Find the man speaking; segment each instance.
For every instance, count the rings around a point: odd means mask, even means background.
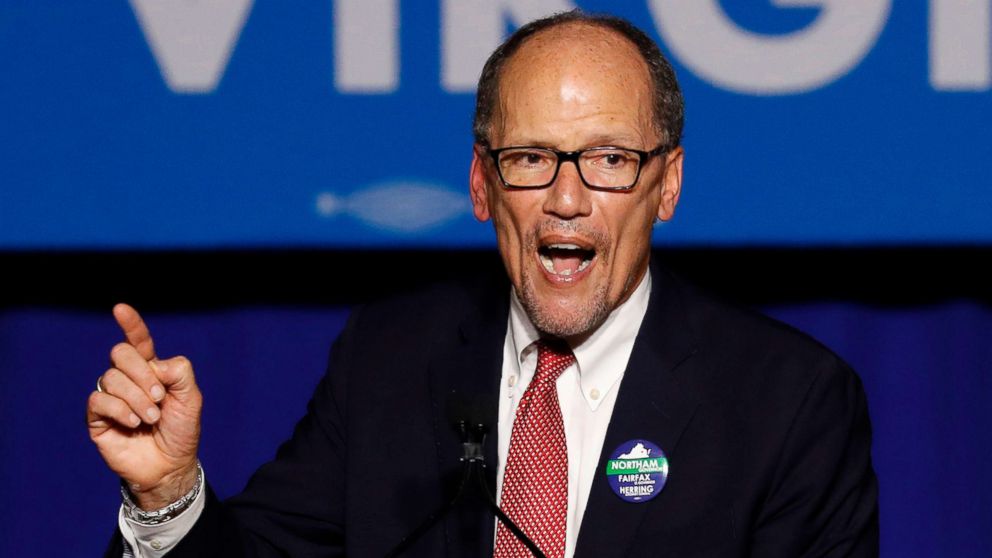
[[[878,556],[877,487],[870,456],[870,424],[863,390],[857,376],[830,351],[787,325],[715,302],[649,260],[652,226],[673,216],[683,183],[682,98],[672,68],[646,34],[621,19],[570,12],[529,23],[511,36],[488,60],[479,81],[469,186],[475,217],[493,222],[506,274],[483,274],[357,309],[332,350],[329,367],[291,438],[252,478],[242,494],[222,503],[214,496],[197,459],[202,399],[189,361],[156,355],[151,336],[137,312],[123,304],[113,310],[127,340],[111,350],[112,367],[100,377],[86,409],[91,437],[111,469],[123,479],[120,530],[107,556],[383,556],[449,497],[459,474],[460,439],[445,414],[452,393],[480,397],[499,409],[485,451],[500,508],[548,558],[644,556]],[[469,501],[406,550],[408,556],[531,556],[529,549],[482,505]]]

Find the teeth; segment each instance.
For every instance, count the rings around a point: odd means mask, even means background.
[[[551,273],[555,273],[554,268],[553,262],[552,262],[551,258],[543,254],[539,254],[541,262],[547,271]]]
[[[539,253],[539,258],[542,264],[547,271],[553,274],[567,277],[573,275],[573,271],[569,269],[562,270],[561,272],[556,272],[554,268],[554,264],[551,258],[543,253]],[[549,249],[574,250],[581,250],[582,248],[574,244],[553,244],[546,247]],[[586,269],[592,261],[591,256],[582,261],[574,273],[578,273]]]

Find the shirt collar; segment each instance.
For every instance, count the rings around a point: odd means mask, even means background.
[[[651,286],[651,276],[648,270],[639,284],[627,300],[612,311],[602,325],[580,344],[571,348],[575,354],[582,396],[594,412],[610,390],[615,389],[627,366],[634,342],[647,309]],[[520,366],[536,349],[535,342],[539,340],[540,334],[530,320],[516,294],[512,291],[510,310],[510,332],[512,336],[513,350]]]

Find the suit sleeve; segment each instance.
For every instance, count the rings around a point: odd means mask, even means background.
[[[861,382],[853,371],[839,360],[831,358],[819,368],[790,427],[772,486],[753,534],[752,557],[877,557],[879,553],[877,482],[871,461],[871,430],[866,398]]]
[[[171,558],[213,557],[232,558],[257,558],[281,556],[344,556],[344,512],[346,452],[345,399],[350,342],[359,319],[356,310],[332,348],[327,374],[323,377],[307,407],[307,413],[296,426],[292,437],[280,447],[275,458],[256,470],[243,492],[225,502],[219,500],[208,485],[206,506],[195,525],[167,556]],[[120,533],[117,533],[106,556],[120,556]]]

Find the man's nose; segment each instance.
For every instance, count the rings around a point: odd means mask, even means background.
[[[543,208],[545,212],[563,219],[568,219],[589,215],[591,211],[591,191],[583,185],[576,161],[563,161],[556,179],[546,190],[547,194]]]

